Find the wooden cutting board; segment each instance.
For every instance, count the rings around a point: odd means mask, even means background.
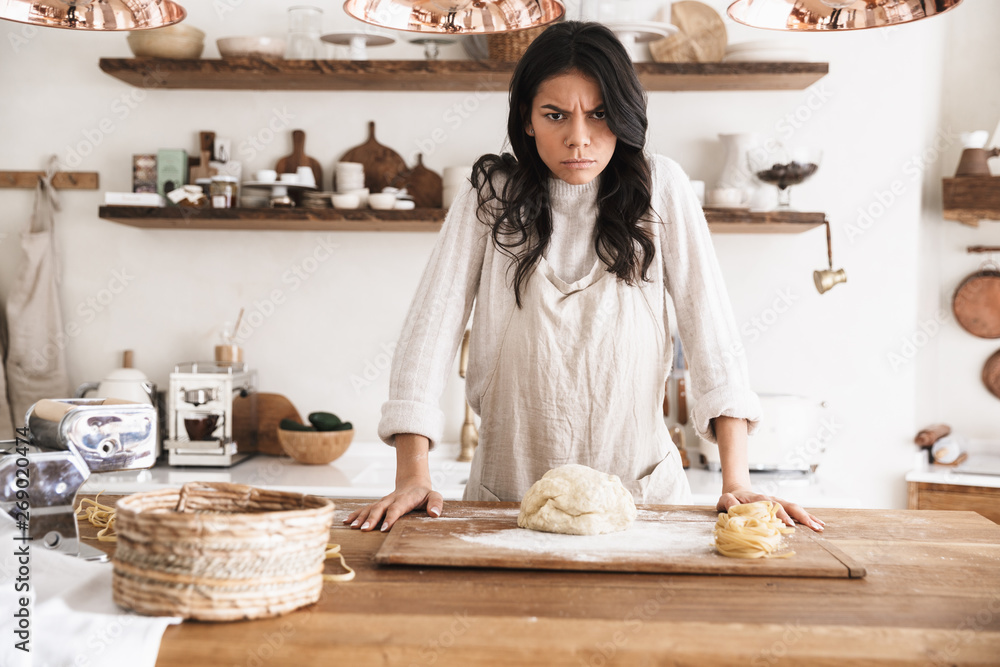
[[[433,518],[417,513],[404,516],[394,526],[373,560],[380,565],[431,565],[436,566],[695,574],[844,578],[862,578],[866,571],[829,542],[813,535],[809,529],[798,527],[788,540],[795,553],[793,557],[749,560],[724,557],[715,552],[712,532],[718,512],[705,509],[681,509],[652,505],[639,506],[639,517],[627,531],[595,536],[576,536],[545,533],[518,528],[516,521],[519,509],[516,503],[503,503],[494,508],[449,509],[446,516]]]
[[[380,193],[385,186],[400,187],[404,186],[407,169],[405,162],[395,151],[377,142],[375,138],[375,124],[373,120],[368,123],[369,135],[366,142],[349,150],[341,156],[339,161],[361,163],[364,167],[365,185],[371,193]]]
[[[418,165],[405,174],[405,186],[407,191],[413,198],[416,208],[441,208],[443,204],[443,185],[441,176],[435,172],[425,167],[422,162],[422,154],[418,154]]]
[[[279,456],[286,455],[278,439],[277,431],[281,420],[287,418],[301,423],[301,417],[297,410],[287,397],[279,394],[263,393],[257,393],[257,451],[261,453]]]
[[[705,4],[691,0],[686,0],[674,3],[670,6],[670,22],[679,28],[679,33],[649,43],[652,59],[657,62],[721,62],[725,54],[727,43],[727,34],[725,24],[719,14],[711,7]]]
[[[322,167],[318,161],[305,153],[305,132],[301,130],[294,130],[292,135],[293,137],[293,152],[289,155],[281,159],[277,162],[275,170],[280,174],[287,173],[295,173],[300,166],[307,166],[311,168],[313,172],[317,189],[322,191],[323,187],[323,174]]]

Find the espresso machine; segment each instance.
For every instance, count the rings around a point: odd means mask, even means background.
[[[205,361],[178,363],[170,375],[167,396],[167,432],[163,446],[168,452],[168,465],[175,466],[230,467],[251,456],[256,450],[256,408],[257,374],[242,362]]]
[[[74,510],[77,492],[93,472],[108,472],[150,468],[156,462],[157,434],[157,410],[153,405],[110,398],[106,399],[47,399],[36,402],[28,411],[25,418],[26,427],[18,430],[18,440],[0,442],[0,507],[14,518],[31,544],[91,560],[108,560],[105,553],[80,541],[77,519]],[[28,525],[25,533],[22,521]]]

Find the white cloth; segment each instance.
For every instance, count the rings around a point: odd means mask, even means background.
[[[36,541],[30,542],[29,592],[14,591],[20,565],[14,551],[22,543],[12,538],[20,534],[10,516],[0,510],[0,609],[4,610],[0,622],[0,665],[7,667],[154,667],[162,636],[168,625],[180,623],[182,619],[174,617],[148,617],[128,612],[116,606],[112,599],[112,565],[108,563],[90,562],[49,550]],[[30,654],[15,648],[16,637],[14,612],[19,609],[18,598],[23,596],[30,598]]]
[[[483,418],[519,419],[519,415],[485,415],[479,410],[515,305],[509,270],[511,260],[493,246],[489,227],[476,218],[476,193],[467,181],[449,210],[404,322],[392,364],[388,399],[384,404],[378,430],[380,438],[391,446],[397,433],[415,433],[428,437],[433,445],[442,438],[444,419],[439,402],[474,303],[477,311],[472,327],[465,392],[471,406]],[[654,281],[642,289],[648,295],[665,290],[672,297],[691,378],[689,390],[693,426],[701,437],[716,443],[709,421],[721,415],[747,419],[750,434],[756,431],[762,414],[759,399],[751,389],[741,341],[703,211],[685,173],[676,162],[662,155],[651,155],[652,207],[656,222],[642,223],[652,232],[657,254],[649,277]],[[598,180],[580,186],[549,178],[553,232],[546,258],[557,276],[574,278],[593,256],[581,248],[593,245]],[[661,365],[660,393],[672,366],[673,344],[668,339]],[[659,313],[666,331],[671,331],[665,299]],[[577,390],[588,396],[588,386]]]

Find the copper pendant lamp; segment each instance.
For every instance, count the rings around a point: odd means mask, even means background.
[[[557,0],[346,0],[343,7],[347,14],[361,21],[384,28],[421,33],[441,33],[461,35],[494,34],[542,26],[559,20],[566,13],[563,4]]]
[[[186,11],[178,4],[170,0],[0,0],[0,18],[40,27],[48,27],[95,31],[126,31],[156,28],[178,23],[186,17]]]
[[[865,29],[892,26],[935,16],[956,7],[963,0],[737,0],[728,7],[727,14],[736,21],[752,27],[776,30],[810,32]]]

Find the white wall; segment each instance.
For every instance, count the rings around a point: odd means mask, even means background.
[[[991,110],[971,99],[987,78],[996,81],[1000,51],[985,35],[999,15],[992,3],[970,0],[949,15],[894,30],[831,35],[766,35],[730,22],[730,41],[776,38],[810,48],[832,71],[811,90],[786,92],[650,93],[651,148],[680,160],[692,177],[713,182],[723,159],[715,136],[722,132],[757,131],[789,138],[789,115],[797,118],[790,139],[826,150],[818,176],[792,193],[799,208],[827,211],[834,227],[834,264],[847,270],[849,282],[820,297],[812,285],[812,270],[826,267],[825,237],[820,229],[799,235],[718,236],[715,241],[738,322],[750,331],[781,291],[793,295],[793,306],[769,327],[745,338],[752,377],[758,391],[804,394],[828,401],[839,427],[820,471],[852,487],[865,504],[876,507],[905,506],[903,475],[913,461],[912,433],[927,421],[969,419],[970,428],[988,434],[986,418],[959,408],[975,400],[982,410],[993,407],[976,386],[974,370],[986,351],[967,335],[949,331],[920,352],[916,363],[893,368],[887,357],[933,308],[940,307],[965,267],[955,253],[935,277],[917,259],[933,263],[933,233],[947,233],[951,247],[965,247],[967,231],[939,220],[939,176],[958,159],[946,154],[924,172],[909,167],[942,129],[967,124],[958,113],[983,113],[967,123],[993,127],[998,115],[994,86]],[[82,326],[67,348],[73,382],[98,379],[118,362],[120,349],[135,348],[137,365],[164,387],[173,363],[210,356],[216,328],[245,306],[251,312],[276,289],[286,298],[245,343],[248,360],[259,372],[263,390],[287,394],[302,412],[331,408],[355,423],[359,440],[375,440],[380,406],[387,396],[387,370],[376,370],[370,386],[351,383],[387,359],[382,350],[393,344],[435,237],[426,233],[201,232],[134,229],[97,218],[102,192],[64,192],[57,232],[65,278],[61,291],[65,318]],[[424,154],[425,165],[437,171],[503,148],[506,94],[169,91],[142,92],[100,72],[97,58],[130,56],[124,37],[42,29],[22,43],[23,26],[5,22],[0,27],[0,169],[36,169],[52,152],[64,159],[93,145],[77,169],[100,172],[102,190],[129,190],[131,155],[164,147],[196,148],[198,130],[213,130],[239,144],[268,125],[277,111],[293,116],[288,126],[307,130],[307,151],[329,169],[342,152],[364,141],[367,121],[377,121],[377,138],[413,163],[420,142],[440,126],[448,139]],[[217,57],[213,39],[227,35],[282,33],[287,2],[245,0],[241,3],[187,3],[191,22],[209,34],[205,57]],[[7,295],[21,262],[17,235],[29,222],[31,192],[0,191],[0,299]],[[90,322],[79,307],[106,287],[115,269],[133,276],[126,290]],[[332,257],[296,289],[282,278],[324,242],[338,245]],[[254,156],[236,151],[249,171],[268,167],[290,151],[290,136],[281,135]],[[866,230],[857,226],[858,209],[870,206],[897,179],[902,193]],[[446,435],[457,439],[462,415],[462,384],[453,381],[442,400],[449,419]],[[404,42],[374,52],[372,57],[419,58],[419,49]],[[335,4],[326,6],[325,29],[348,28],[351,22]],[[976,40],[947,39],[957,22],[977,29]],[[461,122],[453,123],[455,104],[470,110]],[[942,105],[942,92],[954,95],[954,110]],[[450,46],[443,57],[461,57],[459,46]],[[216,7],[237,5],[220,18]]]

